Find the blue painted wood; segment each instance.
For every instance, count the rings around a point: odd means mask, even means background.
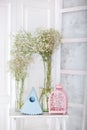
[[[22,107],[20,111],[21,113],[26,114],[33,115],[38,114],[42,114],[43,113],[39,102],[37,96],[36,92],[34,88],[32,88],[30,94]]]

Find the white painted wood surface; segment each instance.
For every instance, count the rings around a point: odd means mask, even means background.
[[[31,115],[21,114],[21,112],[13,111],[15,110],[10,110],[9,113],[10,118],[15,118],[13,119],[18,118],[31,118],[29,119],[34,118],[64,118],[68,119],[69,117],[69,115],[67,114],[64,115],[60,114],[61,115],[55,114],[50,114],[47,112],[42,113],[44,114],[36,115]]]
[[[61,53],[62,60],[61,61],[62,66],[61,67],[61,82],[63,83],[64,87],[68,93],[69,101],[69,112],[70,118],[67,127],[67,129],[74,130],[85,130],[87,129],[86,120],[87,120],[86,116],[87,110],[87,92],[86,94],[87,86],[87,79],[86,81],[87,73],[87,51],[87,33],[86,29],[87,25],[86,19],[87,21],[87,14],[86,16],[87,8],[87,1],[85,0],[75,0],[77,1],[69,0],[63,0],[62,7],[60,12],[62,15],[62,25],[63,41],[64,45],[62,46]],[[85,47],[83,47],[80,46],[84,46]],[[77,50],[80,49],[79,51]],[[81,100],[78,100],[79,99]]]
[[[10,110],[9,117],[10,115],[11,121],[13,121],[14,122],[13,127],[12,125],[11,130],[14,130],[14,127],[16,130],[16,120],[18,119],[22,119],[20,120],[21,122],[21,130],[24,130],[24,125],[23,127],[24,123],[23,123],[25,119],[29,119],[29,120],[32,124],[33,125],[34,125],[32,121],[33,120],[38,119],[36,120],[40,119],[44,119],[45,121],[46,123],[47,121],[48,126],[48,130],[52,130],[52,126],[54,129],[54,130],[58,129],[56,130],[66,130],[67,121],[69,117],[68,114],[64,115],[58,115],[54,114],[44,113],[41,115],[26,115],[22,114],[19,112],[15,112],[14,110]],[[55,121],[55,122],[52,121],[56,120]],[[55,126],[53,124],[54,122]],[[55,123],[56,121],[56,125]],[[15,123],[15,127],[14,125]]]
[[[10,103],[9,105],[10,97],[9,92],[10,88],[9,83],[9,78],[8,74],[7,63],[9,55],[9,39],[10,23],[10,4],[8,2],[6,3],[0,1],[0,129],[3,130],[10,130],[10,126],[9,111],[9,107]]]

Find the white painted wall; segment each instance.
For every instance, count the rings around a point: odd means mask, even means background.
[[[7,63],[9,56],[9,38],[10,22],[10,5],[6,3],[0,1],[0,129],[5,130],[5,129],[9,130],[10,129],[9,124],[9,113],[8,115],[9,107],[9,102],[10,100],[9,95],[10,97],[9,92],[10,88],[9,83],[8,74]]]

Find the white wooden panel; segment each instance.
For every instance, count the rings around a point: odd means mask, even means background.
[[[6,3],[9,1],[0,1],[0,129],[3,130],[7,130],[5,129],[9,130],[10,128],[9,121],[10,123],[9,118],[8,112],[9,110],[9,101],[10,101],[9,97],[9,93],[10,87],[9,85],[10,81],[9,83],[8,68],[8,62],[7,64],[9,57],[9,43],[10,45],[9,41],[10,42],[9,38],[10,30],[10,4]]]
[[[74,130],[81,130],[82,128],[83,114],[83,110],[82,109],[78,107],[78,108],[73,107],[69,107],[69,111],[68,109],[69,114],[69,118],[68,122],[67,129]]]
[[[71,107],[69,106],[68,112],[70,116],[74,116],[77,115],[78,117],[82,117],[83,116],[83,112],[82,108],[78,107],[79,108],[73,107],[75,106]]]
[[[82,104],[84,103],[84,97],[85,83],[85,76],[71,75],[62,75],[61,81],[63,86],[65,89],[68,95],[68,99],[69,103],[73,103]]]
[[[86,56],[87,50],[87,43],[70,43],[72,44],[67,43],[65,44],[63,44],[61,49],[62,53],[61,56],[61,68],[64,69],[80,70],[86,70],[87,66],[86,64],[87,62],[87,54]]]
[[[3,95],[1,96],[0,97],[0,103],[1,105],[6,104],[8,104],[10,100],[9,96]]]
[[[9,0],[0,0],[0,3],[3,3],[5,6],[6,2],[7,4],[11,1]]]
[[[64,0],[63,5],[64,8],[69,7],[80,6],[87,5],[87,0]]]
[[[74,7],[66,8],[61,9],[60,13],[61,12],[62,13],[71,12],[82,11],[87,10],[87,6],[78,6]]]
[[[10,26],[11,26],[10,28],[11,32],[10,30],[10,35],[15,34],[17,30],[17,23],[16,14],[17,16],[16,8],[17,8],[15,4],[12,4],[11,7],[11,13],[10,11],[11,15],[10,22],[11,22]],[[12,44],[12,43],[13,42],[9,43]],[[11,41],[11,36],[10,39]],[[11,46],[10,45],[10,47],[11,47]]]
[[[73,116],[75,117],[70,116],[69,121],[67,127],[68,130],[82,130],[82,118],[81,117]]]
[[[76,38],[87,37],[87,28],[86,30],[87,26],[87,11],[80,11],[76,12],[66,13],[63,15],[63,21],[62,25],[63,23],[62,29],[64,38]]]
[[[8,69],[7,65],[8,67],[7,63],[8,59],[9,47],[9,28],[8,30],[9,26],[9,6],[5,5],[6,6],[2,5],[0,7],[0,54],[1,58],[0,63],[0,85],[1,83],[0,91],[0,95],[4,95],[7,94],[8,90]]]
[[[24,4],[22,5],[30,5],[28,6],[32,7],[36,8],[34,7],[39,8],[44,8],[42,7],[49,8],[47,7],[51,4],[52,0],[43,0],[45,1],[41,0],[18,0]]]
[[[87,33],[86,27],[87,29],[87,17],[86,13],[87,7],[87,1],[81,0],[71,1],[73,0],[68,1],[64,0],[64,9],[61,9],[62,16],[62,29],[64,38],[63,41],[64,44],[62,45],[61,54],[61,69],[62,67],[61,74],[61,82],[63,85],[68,95],[68,99],[69,103],[68,111],[70,116],[67,127],[68,130],[86,130],[85,128],[86,116],[85,118],[86,111],[85,107],[86,99],[86,93],[83,93],[86,91],[86,87],[87,85],[85,84],[87,72],[87,58],[86,54],[87,50],[87,45],[86,41]],[[77,6],[73,8],[69,8],[72,7],[75,6]],[[86,2],[85,4],[83,3]],[[85,6],[82,6],[83,5]]]
[[[31,31],[35,31],[36,28],[45,27],[50,27],[50,10],[48,9],[34,8],[25,7],[24,10],[24,28],[27,30]]]
[[[82,43],[83,42],[87,42],[87,38],[72,38],[68,39],[62,39],[62,42],[65,43],[74,43],[78,42]]]
[[[48,125],[46,121],[46,119],[41,118],[43,119],[39,119],[38,117],[35,119],[31,118],[31,120],[29,119],[25,119],[24,129],[26,130],[30,129],[31,130],[35,130],[37,127],[38,130],[42,129],[40,130],[48,130]],[[31,126],[31,124],[32,124],[32,125]]]
[[[10,123],[9,119],[8,110],[9,106],[6,104],[0,104],[0,130],[10,130],[9,121]]]
[[[61,72],[62,74],[66,74],[79,75],[87,75],[87,71],[83,70],[71,70],[67,69],[69,70],[64,69],[66,70],[62,69]]]

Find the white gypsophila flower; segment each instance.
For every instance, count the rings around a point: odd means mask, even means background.
[[[59,46],[61,43],[61,38],[62,38],[59,32],[53,29],[40,29],[36,31],[36,36],[35,34],[36,38],[36,43],[38,52],[43,55],[42,53],[44,53],[45,56],[46,54],[46,56],[50,54],[51,55],[52,54],[54,49],[55,49],[55,47]]]
[[[32,61],[31,55],[34,50],[33,44],[33,40],[32,39],[34,38],[32,38],[30,33],[29,32],[27,33],[24,31],[19,31],[17,34],[13,35],[13,45],[11,51],[11,58],[9,62],[9,68],[11,73],[12,73],[16,80],[18,80],[18,81],[22,79],[26,79],[25,78],[28,73],[27,70],[29,65]]]

